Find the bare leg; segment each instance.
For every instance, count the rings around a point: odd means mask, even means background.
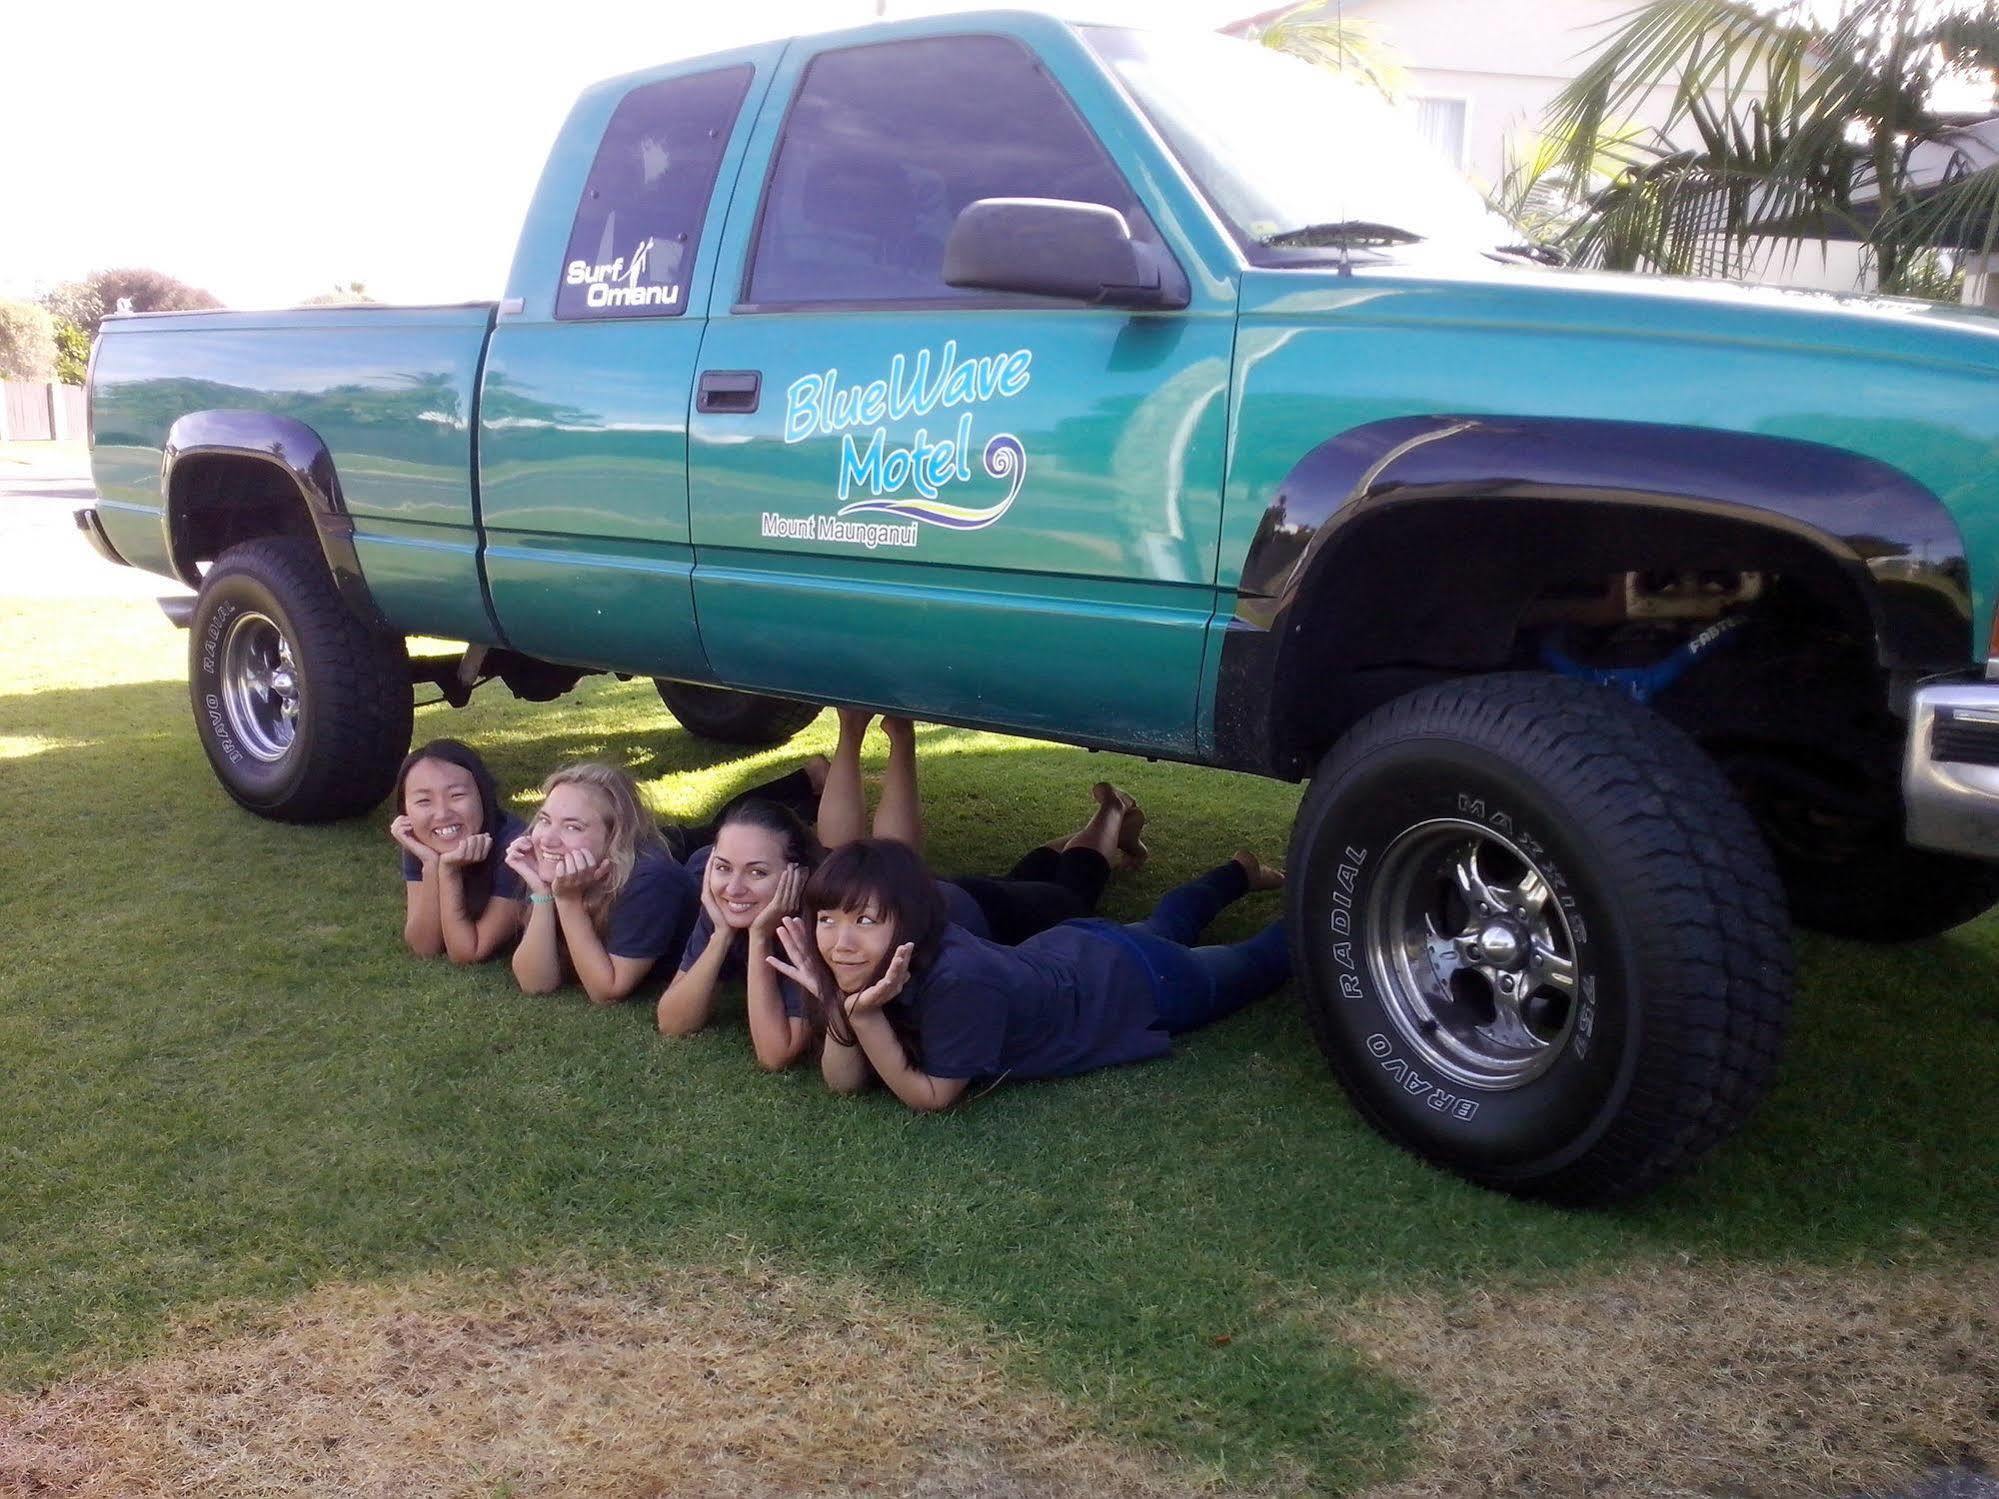
[[[882,789],[873,824],[873,836],[901,842],[921,854],[923,846],[924,828],[917,780],[914,724],[907,717],[883,716],[882,728],[889,741],[889,757],[882,781]]]
[[[1249,891],[1253,893],[1272,891],[1282,888],[1285,882],[1285,873],[1282,868],[1265,864],[1257,853],[1247,849],[1240,849],[1232,856],[1233,860],[1243,868],[1247,877]]]
[[[821,845],[830,850],[860,839],[866,835],[866,808],[860,761],[861,744],[873,716],[863,710],[838,709],[839,739],[822,786],[816,829]]]
[[[1074,833],[1050,846],[1063,850],[1074,848],[1093,848],[1115,867],[1119,863],[1120,841],[1129,806],[1134,809],[1136,805],[1130,798],[1108,783],[1099,782],[1092,790],[1097,805],[1090,819]]]

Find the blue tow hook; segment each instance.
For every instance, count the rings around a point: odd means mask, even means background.
[[[1615,668],[1592,667],[1575,661],[1546,639],[1539,650],[1542,663],[1560,675],[1615,689],[1638,704],[1646,704],[1680,679],[1695,663],[1732,636],[1748,621],[1744,614],[1721,619],[1660,660],[1645,667]]]

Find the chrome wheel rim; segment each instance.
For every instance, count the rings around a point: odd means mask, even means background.
[[[1579,1007],[1576,953],[1569,918],[1544,869],[1515,842],[1486,826],[1459,819],[1435,819],[1407,829],[1386,848],[1366,902],[1363,924],[1367,961],[1387,1013],[1409,1046],[1431,1067],[1463,1086],[1499,1092],[1529,1083],[1551,1067],[1574,1031]]]
[[[270,764],[283,758],[294,744],[301,707],[298,677],[289,642],[273,620],[259,612],[245,610],[230,624],[221,650],[221,699],[230,730],[241,747],[254,758]]]

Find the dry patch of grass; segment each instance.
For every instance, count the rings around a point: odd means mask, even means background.
[[[580,1276],[523,1276],[472,1283],[435,1278],[392,1287],[326,1287],[282,1308],[181,1325],[161,1354],[129,1368],[83,1373],[29,1396],[0,1399],[0,1494],[45,1496],[274,1495],[762,1495],[852,1492],[982,1497],[1075,1493],[1142,1496],[1205,1490],[1203,1484],[1087,1434],[1077,1413],[1054,1397],[1008,1383],[994,1354],[949,1325],[847,1288],[769,1274],[681,1271],[626,1285]]]
[[[1999,1459],[1999,1266],[1901,1273],[1692,1265],[1641,1267],[1618,1276],[1559,1288],[1387,1299],[1338,1317],[1334,1329],[1428,1399],[1414,1478],[1373,1491],[1380,1499],[1471,1495],[1730,1496],[1789,1499],[1889,1486],[1938,1460]]]

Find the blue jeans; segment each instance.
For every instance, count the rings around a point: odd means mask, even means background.
[[[1248,939],[1229,945],[1194,946],[1203,931],[1226,906],[1247,894],[1247,874],[1232,860],[1167,893],[1147,920],[1125,926],[1124,933],[1145,958],[1156,982],[1157,1027],[1176,1035],[1210,1024],[1273,992],[1288,980],[1291,970],[1289,948],[1281,922],[1273,922]]]

